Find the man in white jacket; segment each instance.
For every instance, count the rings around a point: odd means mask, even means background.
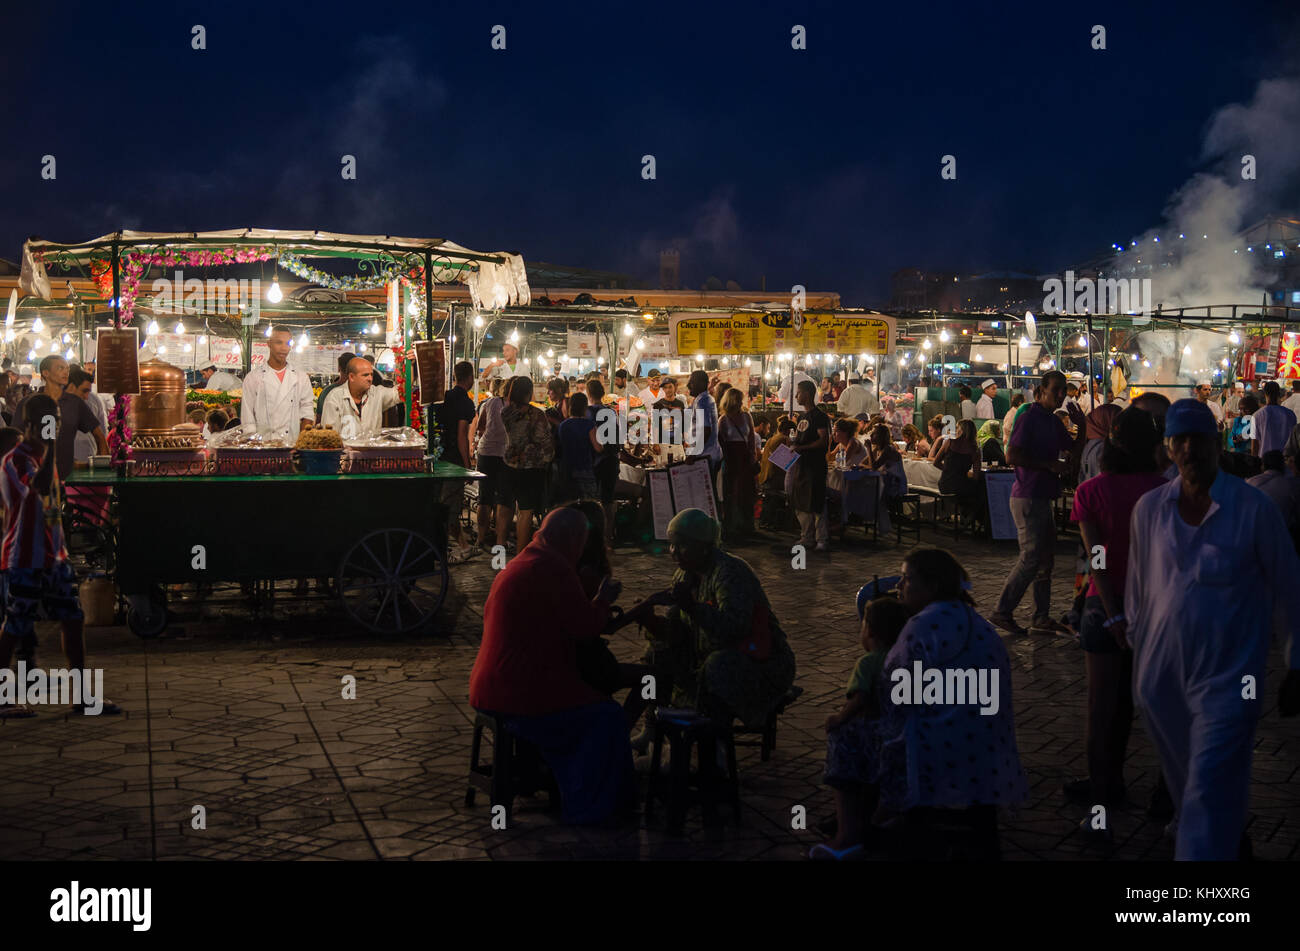
[[[313,425],[315,416],[312,388],[307,374],[288,365],[287,360],[292,332],[285,327],[275,327],[268,342],[269,355],[264,365],[249,372],[244,382],[241,410],[241,423],[245,432],[257,431],[265,438],[280,437],[292,443],[300,431]]]
[[[373,367],[363,357],[351,359],[347,369],[347,381],[329,392],[323,401],[321,419],[322,424],[336,429],[345,440],[377,433],[383,428],[383,414],[399,402],[397,387],[373,386]]]

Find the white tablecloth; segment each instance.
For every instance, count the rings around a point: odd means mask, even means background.
[[[931,462],[927,460],[905,459],[903,461],[909,489],[923,487],[937,490],[941,474],[941,470]]]

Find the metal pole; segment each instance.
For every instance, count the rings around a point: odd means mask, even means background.
[[[1088,375],[1088,382],[1090,390],[1094,389],[1095,383],[1092,368],[1092,347],[1093,335],[1092,316],[1089,312],[1086,316],[1088,353],[1087,359]],[[1095,397],[1092,404],[1095,405]]]

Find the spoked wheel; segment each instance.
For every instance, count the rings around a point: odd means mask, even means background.
[[[448,566],[442,554],[424,535],[401,528],[377,530],[361,538],[343,557],[338,574],[339,598],[345,610],[358,624],[375,633],[405,633],[427,626],[443,602],[448,584]]]

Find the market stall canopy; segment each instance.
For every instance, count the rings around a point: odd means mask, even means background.
[[[365,259],[386,258],[421,268],[427,259],[431,264],[432,280],[439,283],[461,282],[468,286],[474,306],[495,310],[507,306],[526,306],[532,300],[522,256],[505,252],[476,252],[445,239],[409,238],[380,235],[351,235],[325,232],[249,228],[206,232],[159,232],[121,231],[76,244],[64,244],[33,237],[23,244],[20,283],[21,292],[50,301],[50,282],[44,266],[48,259],[63,265],[86,267],[95,258],[103,260],[115,247],[125,254],[133,248],[179,251],[199,251],[222,247],[254,247],[269,246],[305,257]]]

